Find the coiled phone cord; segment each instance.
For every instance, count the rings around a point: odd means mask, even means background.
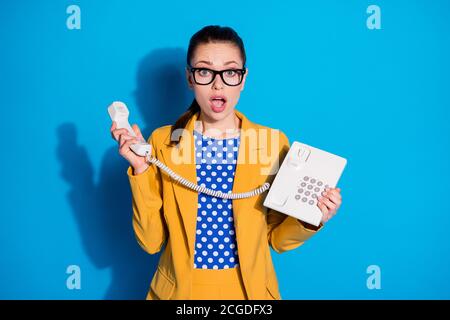
[[[216,197],[226,199],[238,199],[249,198],[260,194],[264,192],[270,188],[270,183],[265,183],[260,187],[248,192],[240,193],[225,193],[200,186],[180,176],[169,168],[164,164],[157,159],[150,156],[150,154],[147,154],[146,159],[148,164],[154,164],[158,167],[164,171],[172,178],[176,181],[189,188],[199,193],[204,193]]]

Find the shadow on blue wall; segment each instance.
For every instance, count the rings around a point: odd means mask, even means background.
[[[126,171],[129,165],[119,154],[116,146],[107,150],[102,162],[98,185],[93,181],[94,170],[86,147],[78,144],[76,126],[72,123],[65,123],[58,127],[57,131],[59,142],[57,154],[62,166],[61,176],[71,187],[67,196],[77,222],[86,254],[97,268],[111,268],[111,283],[104,296],[105,299],[144,299],[157,266],[160,254],[149,255],[140,248],[135,238],[132,226],[132,205],[130,188]],[[143,58],[139,66],[137,76],[137,87],[134,93],[136,103],[144,119],[140,119],[130,114],[131,123],[138,123],[145,138],[149,137],[152,131],[158,127],[172,123],[189,107],[192,97],[186,83],[184,70],[186,53],[183,49],[168,48],[155,50]],[[107,117],[107,106],[103,106]],[[109,136],[109,126],[105,131]],[[141,127],[145,122],[146,128]]]

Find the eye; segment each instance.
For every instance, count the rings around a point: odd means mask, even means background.
[[[203,77],[207,77],[211,75],[211,74],[210,70],[206,69],[201,69],[197,71],[198,74]]]
[[[225,76],[230,77],[235,77],[233,76],[237,75],[237,71],[235,70],[226,70],[225,72]]]

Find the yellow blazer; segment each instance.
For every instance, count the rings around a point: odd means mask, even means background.
[[[151,299],[155,296],[160,299],[191,299],[191,273],[193,269],[198,202],[198,193],[175,182],[155,165],[151,165],[145,172],[135,175],[130,165],[127,170],[132,193],[133,225],[137,241],[144,250],[150,254],[158,253],[166,242],[166,245],[161,255],[157,269],[152,279],[146,299]],[[269,245],[278,253],[297,248],[317,231],[308,227],[299,220],[263,206],[266,193],[251,198],[232,200],[232,204],[241,272],[245,288],[249,299],[281,299]],[[235,113],[241,120],[241,133],[258,132],[262,134],[251,137],[249,144],[242,134],[240,144],[232,192],[236,193],[249,191],[267,182],[272,182],[290,146],[288,138],[282,131],[269,128],[249,121],[242,113],[235,109]],[[177,144],[170,146],[170,124],[154,130],[147,141],[153,146],[151,155],[164,163],[175,172],[192,182],[196,182],[195,147],[193,140],[194,125],[199,115],[198,111],[189,121],[185,129],[187,134],[180,137]],[[249,158],[255,154],[261,156],[257,162]]]

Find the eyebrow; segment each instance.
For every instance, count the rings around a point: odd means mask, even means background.
[[[204,63],[208,65],[212,65],[212,62],[211,61],[201,60],[195,63],[195,65],[196,65],[200,63]],[[236,61],[232,60],[233,61],[229,61],[225,63],[224,64],[224,65],[228,65],[234,63],[238,65],[239,65]]]

